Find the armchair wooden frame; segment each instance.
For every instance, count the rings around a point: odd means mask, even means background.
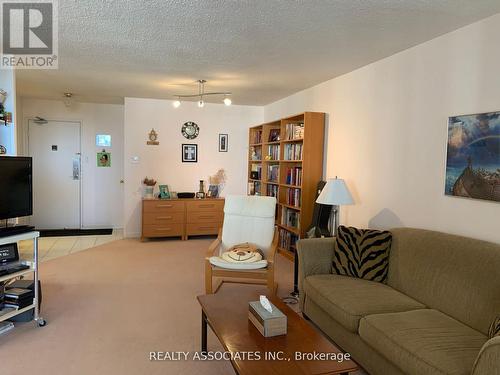
[[[267,253],[267,259],[268,264],[266,268],[251,270],[245,270],[227,269],[214,266],[210,263],[209,258],[215,256],[222,242],[222,229],[220,229],[217,239],[211,244],[206,254],[205,263],[205,288],[206,294],[212,294],[216,292],[224,282],[250,284],[258,284],[267,285],[270,293],[274,295],[277,288],[277,284],[274,280],[275,259],[277,251],[278,239],[278,230],[275,228],[272,244]],[[214,285],[214,278],[216,282]]]

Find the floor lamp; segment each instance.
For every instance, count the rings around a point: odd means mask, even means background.
[[[331,205],[333,206],[331,215],[330,216],[330,227],[331,232],[335,237],[337,234],[337,229],[339,225],[339,213],[341,205],[350,205],[354,203],[351,195],[343,179],[339,179],[336,177],[333,179],[328,179],[327,182],[316,201],[317,204]]]

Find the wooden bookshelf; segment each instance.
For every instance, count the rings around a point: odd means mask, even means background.
[[[317,112],[306,112],[249,128],[248,177],[248,194],[276,196],[277,200],[276,223],[279,229],[280,237],[278,252],[292,261],[296,250],[295,244],[296,240],[305,237],[306,232],[311,225],[317,186],[322,177],[323,169],[323,156],[325,121],[325,114]],[[261,171],[258,179],[252,178],[252,171]]]

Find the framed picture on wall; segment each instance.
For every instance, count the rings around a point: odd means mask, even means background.
[[[197,162],[198,157],[197,156],[197,144],[182,144],[182,162]]]
[[[448,134],[446,170],[445,195],[500,202],[500,123],[500,111],[467,115],[451,116],[448,122]]]
[[[228,134],[219,134],[219,152],[228,152]]]

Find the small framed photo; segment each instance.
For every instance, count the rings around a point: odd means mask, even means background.
[[[103,150],[102,152],[98,152],[97,155],[97,167],[110,167],[111,165],[111,153],[107,152],[106,152]]]
[[[219,189],[218,185],[209,185],[209,190],[208,188],[207,196],[211,198],[217,198],[218,196],[218,189]]]
[[[197,144],[182,144],[182,162],[197,162]]]
[[[219,152],[228,152],[228,134],[219,134]]]
[[[269,138],[268,140],[269,142],[273,142],[280,141],[280,129],[271,129],[269,134]]]

